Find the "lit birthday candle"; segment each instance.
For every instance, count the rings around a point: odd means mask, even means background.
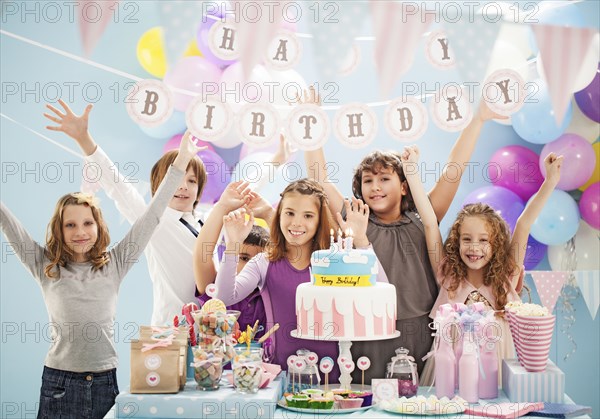
[[[334,249],[335,248],[334,235],[334,230],[332,227],[330,230],[330,249]]]
[[[337,241],[338,247],[340,251],[343,250],[342,234],[342,230],[338,228],[338,234]]]

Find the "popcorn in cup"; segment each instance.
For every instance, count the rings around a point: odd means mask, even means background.
[[[244,394],[255,393],[258,391],[262,377],[262,348],[243,346],[245,347],[235,347],[235,355],[232,361],[232,368],[234,385],[237,391]]]

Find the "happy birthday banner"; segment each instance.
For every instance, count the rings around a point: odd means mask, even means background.
[[[351,148],[362,148],[368,146],[375,138],[379,124],[375,114],[367,104],[357,102],[341,106],[331,121],[323,108],[314,104],[300,104],[288,110],[285,120],[266,95],[257,94],[258,103],[247,103],[234,113],[230,104],[217,92],[225,87],[215,83],[209,83],[202,87],[204,93],[195,97],[185,110],[187,126],[195,136],[209,142],[217,143],[234,128],[244,143],[258,147],[263,147],[273,143],[283,128],[292,143],[301,150],[313,150],[324,146],[331,131],[342,144]],[[174,109],[173,91],[167,85],[157,80],[144,80],[136,84],[128,96],[127,109],[132,119],[138,124],[150,126],[160,125],[169,119]],[[465,128],[473,118],[472,100],[467,89],[455,83],[449,83],[436,93],[430,103],[429,112],[436,126],[446,131],[459,131]],[[400,97],[391,101],[385,110],[384,125],[389,134],[396,140],[410,142],[418,140],[427,129],[429,116],[423,103],[413,97]],[[524,102],[524,82],[517,72],[507,69],[503,69],[492,74],[484,84],[484,98],[492,109],[502,115],[509,115],[519,109]],[[246,85],[259,88],[256,83]]]

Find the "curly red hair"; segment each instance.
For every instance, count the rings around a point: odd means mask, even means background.
[[[480,217],[485,221],[489,237],[489,241],[491,248],[491,258],[485,267],[484,280],[484,285],[491,286],[495,300],[496,310],[502,310],[507,302],[507,298],[510,288],[510,279],[517,269],[517,265],[514,256],[511,251],[511,235],[509,227],[505,220],[489,205],[482,203],[465,205],[458,214],[454,223],[444,244],[445,258],[440,267],[441,275],[449,281],[447,288],[450,298],[452,298],[461,281],[467,278],[467,268],[460,255],[460,231],[465,219],[469,217]]]

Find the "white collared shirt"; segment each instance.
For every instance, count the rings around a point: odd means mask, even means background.
[[[172,322],[175,315],[180,315],[183,305],[196,301],[195,292],[196,288],[193,270],[193,253],[196,238],[192,233],[179,219],[183,216],[196,230],[200,230],[199,218],[198,214],[186,213],[167,207],[162,216],[159,224],[146,247],[145,252],[150,276],[153,286],[153,305],[151,325],[162,326]],[[91,155],[86,157],[87,163],[95,163],[101,171],[100,183],[105,192],[115,203],[120,213],[127,219],[129,223],[133,223],[146,209],[148,204],[144,200],[143,196],[118,172],[116,166],[98,145],[97,150]]]

